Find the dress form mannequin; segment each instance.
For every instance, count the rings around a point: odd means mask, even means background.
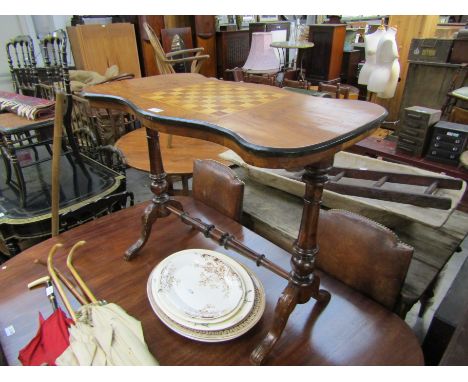
[[[396,29],[391,27],[382,35],[378,43],[376,54],[376,63],[374,69],[370,75],[367,88],[369,91],[374,92],[381,98],[390,98],[394,95],[399,76],[400,68],[398,61],[398,51],[396,41]]]
[[[370,76],[374,69],[376,64],[376,53],[379,42],[381,38],[385,33],[385,28],[378,28],[375,32],[364,37],[365,41],[365,62],[360,72],[358,80],[358,84],[367,85],[369,80]]]
[[[390,78],[388,83],[384,91],[377,94],[378,97],[383,98],[391,98],[394,96],[396,89],[399,77],[400,71],[400,65],[398,59],[395,59],[392,65]]]

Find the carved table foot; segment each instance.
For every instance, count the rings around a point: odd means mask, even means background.
[[[264,339],[251,354],[250,359],[251,363],[255,365],[261,365],[269,354],[284,330],[290,315],[299,301],[300,292],[300,287],[290,282],[289,282],[278,301],[275,310],[272,327]]]
[[[165,206],[170,205],[183,211],[183,207],[181,203],[175,200],[168,200],[162,204],[158,204],[152,201],[146,208],[142,217],[142,228],[140,238],[133,245],[129,247],[125,253],[124,258],[125,260],[130,261],[138,253],[148,240],[150,236],[153,223],[159,218],[167,217],[171,212]]]

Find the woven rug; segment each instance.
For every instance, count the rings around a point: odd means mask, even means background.
[[[14,113],[21,117],[24,117],[31,120],[53,116],[55,108],[55,102],[50,100],[22,95],[10,92],[0,91],[0,110],[5,110],[9,112]]]

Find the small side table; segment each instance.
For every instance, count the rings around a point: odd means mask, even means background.
[[[309,49],[314,47],[314,43],[305,41],[301,42],[302,41],[280,41],[276,42],[273,42],[269,45],[274,48],[277,48],[280,53],[280,63],[282,55],[283,65],[284,69],[286,69],[286,49],[298,49],[298,53],[297,57],[301,56],[300,57],[299,80],[303,81],[305,78],[302,68],[303,60],[303,54],[299,54],[301,49]],[[297,59],[294,66],[295,70],[297,67]]]

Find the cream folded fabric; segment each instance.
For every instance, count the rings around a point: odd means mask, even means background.
[[[126,313],[122,308],[115,304],[92,304],[84,305],[77,313],[78,318],[76,323],[70,327],[70,346],[56,360],[56,365],[67,366],[155,366],[159,365],[157,361],[149,351],[144,339],[142,327],[140,322]]]

